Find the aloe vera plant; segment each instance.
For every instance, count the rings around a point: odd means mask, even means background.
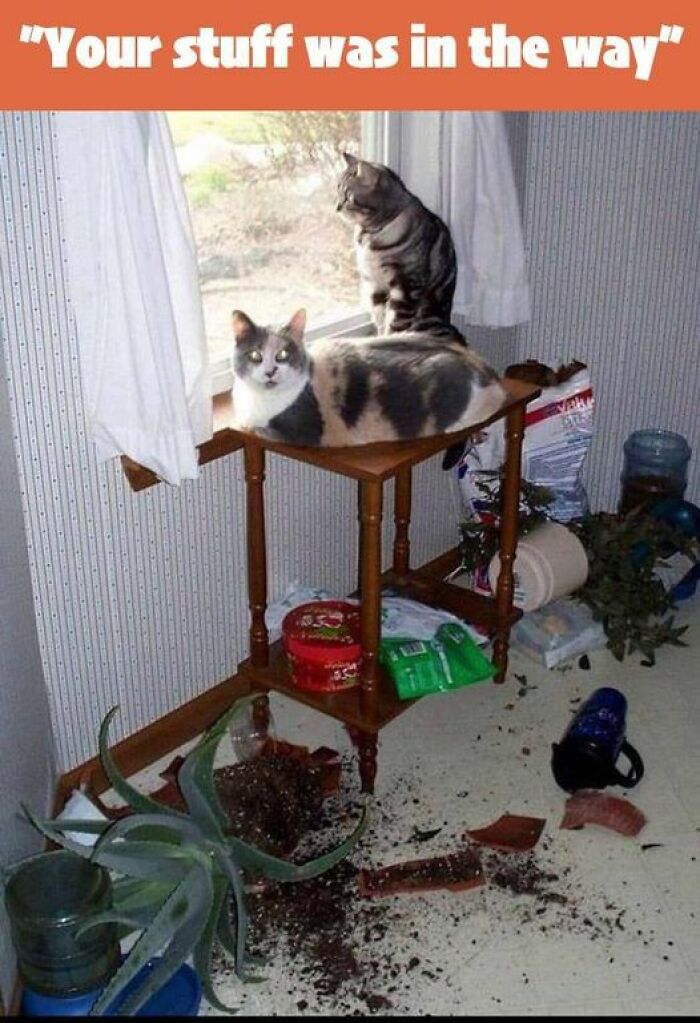
[[[134,1015],[191,955],[210,1005],[228,1013],[236,1010],[222,1003],[214,989],[210,969],[211,954],[217,943],[232,957],[238,977],[245,981],[264,979],[250,973],[245,949],[248,920],[245,901],[244,870],[283,882],[306,881],[333,867],[348,854],[364,832],[367,823],[366,809],[352,834],[329,853],[299,865],[267,854],[227,832],[228,820],[216,794],[212,769],[217,748],[233,718],[246,711],[252,697],[237,701],[202,738],[182,764],[177,778],[188,813],[173,810],[139,792],[119,772],[107,746],[108,728],[119,708],[112,708],[101,724],[98,747],[103,768],[115,791],[129,804],[134,813],[115,822],[39,820],[25,807],[29,820],[50,840],[115,872],[112,910],[94,915],[82,929],[110,921],[119,925],[121,937],[138,931],[136,942],[91,1009],[91,1015],[105,1015],[144,966],[158,954],[160,958],[141,984],[120,1003],[116,1015]],[[93,848],[71,840],[65,831],[99,835]]]

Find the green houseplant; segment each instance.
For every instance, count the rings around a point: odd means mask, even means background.
[[[697,558],[697,542],[649,515],[631,512],[624,517],[602,512],[588,515],[574,526],[589,558],[589,577],[575,596],[590,607],[596,620],[601,621],[608,639],[607,645],[614,657],[621,662],[627,656],[639,651],[644,658],[641,663],[646,666],[655,665],[655,651],[663,645],[684,646],[683,636],[688,626],[675,626],[672,612],[675,607],[674,598],[655,573],[656,566],[676,550]]]
[[[464,520],[460,525],[462,566],[466,571],[473,573],[480,569],[486,569],[499,548],[503,474],[501,470],[481,472],[475,485],[479,492],[480,514]],[[551,490],[523,479],[521,485],[519,512],[519,535],[523,536],[547,520],[547,511],[555,497]]]
[[[274,857],[227,833],[227,819],[216,794],[213,775],[215,752],[233,718],[244,712],[253,696],[237,701],[202,738],[180,767],[178,782],[188,813],[172,809],[137,791],[119,772],[107,746],[108,728],[118,708],[112,708],[103,721],[98,739],[101,763],[116,792],[129,804],[134,813],[115,822],[39,820],[25,807],[28,818],[48,839],[119,874],[113,885],[113,909],[97,914],[83,926],[83,930],[109,922],[119,924],[121,937],[138,932],[136,942],[93,1006],[90,1014],[103,1015],[147,963],[160,954],[158,964],[120,1006],[118,1015],[134,1015],[191,955],[209,1003],[224,1012],[236,1011],[222,1003],[214,991],[210,969],[211,954],[217,943],[233,960],[237,975],[244,981],[263,979],[250,973],[245,949],[248,920],[246,909],[244,871],[284,882],[309,880],[334,866],[348,854],[366,829],[366,809],[353,833],[331,852],[300,865]],[[93,848],[72,841],[65,832],[95,833],[100,836]]]
[[[632,511],[624,516],[605,512],[589,513],[565,524],[579,537],[590,563],[587,582],[571,596],[588,605],[595,620],[602,622],[611,654],[620,661],[637,651],[644,655],[643,666],[654,666],[656,649],[666,644],[684,646],[683,636],[688,626],[676,626],[672,615],[666,615],[675,608],[674,598],[656,574],[657,566],[676,551],[698,560],[698,539],[642,511]],[[462,567],[472,573],[485,568],[498,549],[501,492],[497,485],[502,473],[484,471],[476,485],[480,493],[480,515],[461,523]],[[523,481],[520,502],[519,532],[522,536],[546,520],[554,494],[546,488]]]

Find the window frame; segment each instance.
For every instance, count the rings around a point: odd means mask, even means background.
[[[362,154],[370,161],[389,164],[395,163],[398,154],[399,132],[399,120],[389,111],[361,111],[361,124]],[[306,333],[307,340],[323,337],[362,336],[371,332],[371,319],[369,313],[362,310],[358,303],[357,312],[340,318],[334,317],[314,321]],[[211,394],[213,398],[225,393],[231,389],[233,382],[232,354],[221,355],[209,361]]]
[[[225,396],[231,392],[233,380],[232,354],[209,362],[214,422],[213,438],[198,447],[198,459],[200,466],[239,450],[241,445],[226,424],[230,399]],[[395,168],[399,166],[401,136],[401,116],[391,111],[362,111],[361,116],[362,152],[366,159],[386,164]],[[372,322],[369,313],[361,310],[358,305],[358,312],[342,318],[314,323],[307,333],[307,338],[312,339],[323,336],[369,336],[372,332]],[[155,473],[125,456],[121,456],[122,468],[132,490],[136,492],[149,488],[162,482]]]

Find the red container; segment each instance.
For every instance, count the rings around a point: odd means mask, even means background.
[[[300,689],[325,692],[343,691],[359,684],[361,657],[359,608],[355,605],[340,601],[316,601],[299,606],[288,613],[282,624],[282,641],[290,664],[293,682]]]

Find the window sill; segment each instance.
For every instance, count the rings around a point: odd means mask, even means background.
[[[238,450],[242,445],[234,436],[229,426],[231,409],[231,397],[230,366],[227,360],[220,360],[217,370],[219,379],[225,379],[229,389],[215,394],[212,399],[213,403],[213,437],[198,448],[198,462],[202,465]],[[360,312],[333,322],[333,329],[330,333],[328,324],[318,323],[306,333],[307,340],[325,336],[338,337],[369,336],[372,332],[370,317],[365,312]],[[121,456],[122,468],[133,491],[141,491],[163,481],[155,473],[134,461],[126,456]]]
[[[231,391],[216,395],[213,399],[213,437],[198,447],[198,463],[202,465],[239,450],[242,444],[234,435],[229,426],[231,407]],[[133,491],[141,491],[163,481],[155,473],[126,456],[121,456],[122,468]]]

